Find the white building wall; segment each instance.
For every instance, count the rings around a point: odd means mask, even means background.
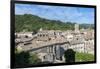
[[[70,46],[69,48],[72,49],[77,52],[84,52],[84,43],[80,44],[75,44]]]

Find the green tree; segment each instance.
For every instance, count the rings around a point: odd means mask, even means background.
[[[38,64],[40,61],[41,63],[41,61],[36,54],[31,54],[28,52],[27,52],[21,51],[23,52],[19,52],[15,53],[15,67],[22,67],[31,65]]]
[[[16,53],[15,56],[15,65],[16,67],[25,66],[29,64],[29,59],[28,61],[29,57],[29,53],[27,52],[19,52],[21,53]]]
[[[67,49],[69,50],[66,50],[64,54],[66,64],[67,63],[75,62],[75,52],[71,49]]]
[[[31,53],[30,55],[29,62],[31,64],[36,64],[41,63],[41,61],[36,54]]]
[[[60,21],[54,20],[50,20],[39,17],[34,15],[29,14],[25,14],[23,15],[15,15],[15,31],[18,32],[22,32],[23,30],[27,31],[31,31],[36,30],[37,31],[38,30],[42,27],[44,29],[49,30],[53,30],[51,29],[56,30],[62,30],[73,29],[74,27],[73,23],[72,25],[70,21],[70,23],[65,23]]]

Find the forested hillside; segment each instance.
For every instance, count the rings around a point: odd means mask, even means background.
[[[29,14],[26,14],[22,15],[15,15],[15,30],[16,32],[27,31],[36,31],[40,29],[41,28],[48,30],[74,30],[74,24],[76,23],[67,22],[65,23],[60,21],[54,20],[50,20],[39,17],[34,15]],[[90,25],[88,23],[88,26],[85,24],[81,25],[80,24],[80,28],[89,28],[87,27],[91,26],[92,29],[94,25]]]

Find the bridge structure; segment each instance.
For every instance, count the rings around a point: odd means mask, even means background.
[[[36,53],[43,62],[44,62],[58,63],[59,62],[60,63],[65,62],[64,56],[64,52],[69,49],[73,49],[72,44],[71,46],[72,43],[66,39],[64,38],[60,38],[56,39],[48,41],[37,41],[33,39],[32,38],[29,42],[27,41],[22,43],[24,44],[19,46],[21,47],[23,51],[26,51],[32,53]]]
[[[21,41],[22,43],[18,46],[21,47],[22,50],[25,51],[32,53],[37,53],[40,58],[43,62],[54,62],[52,63],[60,62],[64,62],[64,61],[63,57],[64,58],[63,54],[64,56],[64,51],[68,49],[70,45],[69,41],[68,41],[65,39],[58,39],[47,41],[37,41],[33,39],[35,38],[29,40],[28,38],[28,41],[23,40],[25,41]]]

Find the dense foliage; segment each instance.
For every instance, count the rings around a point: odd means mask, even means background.
[[[23,52],[16,52],[15,55],[15,67],[24,67],[22,66],[26,67],[24,66],[34,65],[40,63],[41,61],[36,54],[30,54],[29,52],[25,52],[21,51]]]
[[[29,14],[25,14],[23,15],[15,15],[15,30],[16,32],[27,31],[36,31],[40,29],[41,28],[48,30],[53,30],[51,29],[56,30],[68,30],[66,29],[70,30],[74,30],[74,24],[76,23],[66,22],[62,22],[58,20],[50,20],[39,17],[34,15]],[[82,25],[82,27],[83,27],[83,26]]]
[[[75,52],[71,49],[67,49],[69,50],[66,50],[64,54],[65,60],[66,63],[75,62],[81,62],[94,61],[94,55],[86,53],[83,53]]]
[[[64,54],[66,64],[67,63],[75,62],[75,52],[71,49],[67,49],[69,50],[66,50]]]

